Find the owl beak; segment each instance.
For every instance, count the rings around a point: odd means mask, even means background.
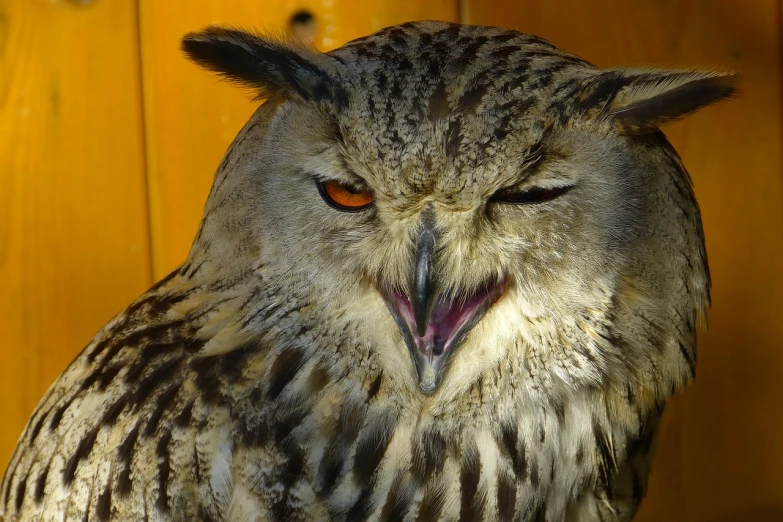
[[[455,299],[438,291],[432,261],[436,246],[436,236],[432,211],[428,209],[422,214],[422,223],[416,243],[416,254],[410,286],[407,292],[396,289],[380,290],[407,344],[417,374],[421,391],[426,394],[434,393],[454,351],[469,332],[501,295],[505,287],[505,282],[488,282],[461,298]]]
[[[423,228],[418,239],[416,253],[416,259],[411,287],[409,292],[416,332],[420,338],[425,335],[436,301],[437,294],[432,279],[432,257],[435,246],[435,233],[426,214]]]

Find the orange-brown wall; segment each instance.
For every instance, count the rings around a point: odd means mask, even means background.
[[[224,0],[0,0],[0,319],[0,471],[4,467],[30,413],[51,382],[103,324],[133,298],[184,259],[196,228],[213,173],[228,144],[255,107],[249,96],[188,64],[177,49],[181,34],[217,22],[285,32],[292,14],[304,9],[315,15],[315,45],[324,50],[387,25],[413,19],[437,19],[506,26],[537,34],[601,66],[654,63],[669,66],[709,66],[743,72],[743,97],[707,110],[666,129],[693,176],[704,219],[714,286],[709,332],[701,334],[697,383],[671,404],[666,417],[650,493],[638,520],[712,522],[783,520],[783,204],[783,48],[780,0],[493,0],[381,0]]]

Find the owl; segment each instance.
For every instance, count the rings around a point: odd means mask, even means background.
[[[631,520],[644,496],[657,425],[668,398],[694,378],[696,327],[709,301],[709,277],[700,214],[685,167],[658,127],[736,92],[736,76],[712,71],[598,68],[536,37],[505,29],[435,22],[414,22],[391,27],[327,53],[229,28],[212,27],[186,36],[181,46],[190,58],[266,99],[238,135],[219,166],[199,230],[186,261],[107,324],[46,393],[23,432],[0,489],[0,519],[6,521],[443,521],[602,522]]]

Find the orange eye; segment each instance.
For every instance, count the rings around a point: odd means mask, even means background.
[[[327,204],[340,211],[353,212],[363,210],[371,205],[374,200],[374,195],[371,191],[359,192],[352,188],[334,180],[330,180],[323,182],[319,182],[318,187],[320,194]]]

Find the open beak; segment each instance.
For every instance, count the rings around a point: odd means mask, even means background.
[[[452,354],[470,330],[479,322],[486,312],[501,296],[505,288],[505,281],[489,282],[455,299],[438,291],[432,262],[436,244],[436,236],[432,221],[425,214],[416,247],[416,256],[410,287],[407,293],[397,289],[381,292],[403,335],[417,373],[420,389],[427,395],[435,392]]]

